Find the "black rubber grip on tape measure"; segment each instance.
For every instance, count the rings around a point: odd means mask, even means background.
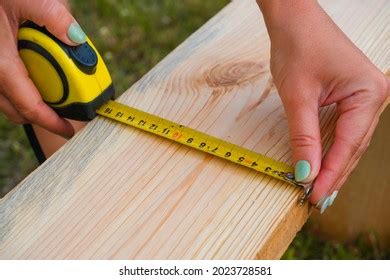
[[[92,101],[88,103],[72,103],[67,106],[59,108],[53,108],[60,116],[71,119],[81,121],[89,121],[93,119],[97,116],[96,110],[103,104],[110,100],[114,100],[115,89],[112,83],[108,88],[104,90],[101,94]]]

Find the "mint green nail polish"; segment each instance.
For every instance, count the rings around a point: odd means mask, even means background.
[[[326,198],[327,197],[323,198],[319,201],[317,202],[316,207],[316,208],[320,209],[322,205]]]
[[[76,23],[73,23],[69,26],[68,33],[67,32],[69,39],[73,41],[74,43],[81,44],[86,42],[87,38],[86,34],[84,32],[80,26]]]
[[[316,207],[320,209],[320,213],[323,214],[327,208],[329,208],[333,203],[336,197],[337,197],[338,191],[334,191],[330,196],[322,198],[316,205]]]
[[[311,167],[309,162],[305,160],[300,160],[296,163],[295,168],[295,179],[297,182],[301,182],[305,180],[310,174],[311,170]]]
[[[338,191],[334,191],[330,197],[329,206],[328,207],[332,205],[336,197],[337,197]]]
[[[324,202],[323,202],[320,210],[320,214],[323,214],[325,211],[330,205],[331,197],[327,197]]]

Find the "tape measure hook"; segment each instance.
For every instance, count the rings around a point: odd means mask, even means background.
[[[313,189],[312,184],[302,184],[295,181],[295,177],[293,173],[289,172],[290,173],[286,173],[284,177],[286,180],[290,181],[296,185],[297,186],[303,188],[304,191],[302,196],[299,198],[298,202],[299,206],[303,206],[303,204],[307,201],[311,194]]]
[[[309,198],[312,192],[313,188],[312,184],[302,185],[304,184],[298,184],[298,186],[302,187],[304,190],[303,195],[299,198],[298,202],[299,206],[303,206],[303,205]]]

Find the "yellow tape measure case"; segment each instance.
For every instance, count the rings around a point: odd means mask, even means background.
[[[93,119],[96,115],[96,110],[103,104],[114,97],[114,89],[111,77],[105,64],[102,58],[90,40],[76,47],[72,47],[65,44],[49,33],[46,29],[31,22],[26,22],[20,27],[18,38],[18,45],[19,53],[29,73],[30,77],[39,91],[45,102],[53,108],[60,116],[72,119],[85,121]]]

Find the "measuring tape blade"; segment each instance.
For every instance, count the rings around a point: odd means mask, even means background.
[[[199,131],[159,117],[155,115],[127,106],[114,101],[109,101],[97,110],[98,114],[108,118],[134,127],[177,142],[189,147],[193,148],[255,170],[292,184],[300,186],[294,179],[293,168],[287,164],[273,159],[263,155]]]

